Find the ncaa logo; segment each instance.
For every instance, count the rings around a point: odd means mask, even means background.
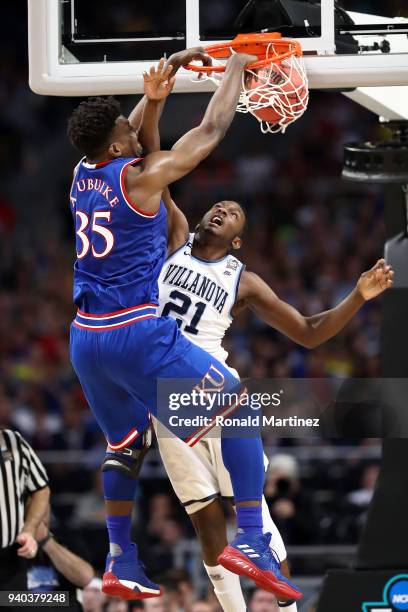
[[[362,607],[362,612],[393,612],[408,611],[408,574],[402,574],[393,578],[385,585],[382,602],[365,602]]]

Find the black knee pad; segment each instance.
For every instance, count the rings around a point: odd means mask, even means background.
[[[132,479],[137,479],[139,475],[143,462],[145,456],[151,447],[152,441],[152,427],[150,426],[143,434],[143,438],[142,445],[138,448],[134,448],[134,443],[119,450],[113,450],[108,446],[105,457],[102,464],[102,471],[115,470],[120,472]]]

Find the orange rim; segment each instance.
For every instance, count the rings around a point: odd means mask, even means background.
[[[273,63],[280,63],[286,59],[293,56],[301,57],[303,53],[299,41],[283,39],[280,33],[256,33],[254,34],[239,34],[236,38],[229,42],[220,43],[208,46],[205,50],[213,59],[228,59],[235,52],[240,52],[259,56],[257,61],[247,66],[247,70],[257,70]],[[183,67],[194,72],[206,73],[219,72],[225,72],[226,65],[216,66],[201,66],[193,64],[189,64]]]

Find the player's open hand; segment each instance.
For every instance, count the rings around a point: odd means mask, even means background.
[[[37,542],[32,534],[28,532],[23,531],[17,536],[16,541],[20,546],[17,551],[18,556],[30,559],[34,558],[37,554],[38,546]]]
[[[158,101],[165,99],[172,91],[175,81],[176,75],[172,76],[173,66],[169,63],[166,67],[166,61],[163,57],[157,66],[152,66],[149,72],[144,72],[143,76],[144,82],[144,92],[149,100]]]
[[[391,266],[387,265],[384,259],[380,259],[372,269],[362,274],[357,284],[357,289],[365,300],[369,300],[375,298],[393,285],[393,280],[394,272]]]

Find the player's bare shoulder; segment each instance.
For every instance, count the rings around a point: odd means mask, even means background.
[[[160,204],[161,194],[161,190],[156,188],[150,179],[152,161],[154,166],[154,160],[149,159],[157,155],[152,154],[143,159],[140,159],[138,163],[131,164],[127,167],[122,179],[126,190],[129,195],[129,199],[140,209],[144,210],[148,214],[156,213]]]
[[[236,305],[239,305],[240,302],[245,302],[247,298],[251,296],[257,289],[263,281],[259,276],[259,275],[249,270],[245,269],[242,273],[238,290],[237,295],[237,300]]]
[[[235,304],[232,310],[234,317],[238,315],[248,306],[247,301],[248,297],[251,295],[254,289],[254,285],[256,284],[256,278],[260,278],[256,274],[246,269],[242,272],[239,284]]]

